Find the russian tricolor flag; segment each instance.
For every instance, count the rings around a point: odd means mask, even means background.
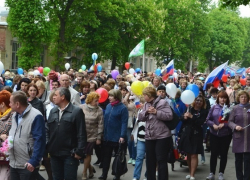
[[[171,60],[166,67],[166,74],[171,75],[173,75],[174,71],[174,60]]]
[[[242,76],[243,80],[246,76],[246,69],[245,68],[241,68],[237,70],[236,73],[238,75]]]
[[[217,88],[222,77],[226,68],[227,68],[228,62],[227,60],[227,62],[219,66],[212,71],[208,76],[205,81],[203,88],[203,90],[206,90],[206,86],[208,83],[212,83],[215,85],[213,86]]]

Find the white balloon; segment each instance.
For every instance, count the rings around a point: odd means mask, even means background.
[[[38,70],[34,70],[33,74],[35,75],[33,76],[37,76],[41,74],[40,73]]]
[[[70,67],[70,64],[68,63],[67,64],[66,62],[65,67],[67,71]]]
[[[2,62],[0,60],[0,73],[1,75],[4,69],[4,66]]]
[[[188,105],[194,102],[195,98],[195,94],[190,90],[185,90],[181,95],[181,99],[184,104],[188,104]]]
[[[167,93],[170,97],[175,98],[177,92],[177,88],[175,84],[173,83],[168,83],[166,86],[166,91]]]
[[[130,70],[129,68],[129,73],[132,74],[136,73],[135,72],[135,71],[132,67]]]

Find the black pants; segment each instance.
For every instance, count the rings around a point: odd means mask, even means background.
[[[10,171],[10,179],[13,180],[36,180],[37,178],[36,179],[36,174],[37,174],[39,169],[37,168],[33,170],[35,171],[31,172],[26,169],[22,169],[12,168],[11,166]]]
[[[100,144],[101,145],[96,145],[94,146],[96,157],[97,155],[97,160],[100,162],[104,161],[103,160],[102,149],[102,145]]]
[[[109,169],[112,156],[112,152],[114,151],[117,152],[119,147],[119,143],[111,142],[104,142],[102,146],[103,146],[103,164],[102,175],[105,177],[107,177]]]
[[[248,152],[246,153],[235,153],[235,162],[236,174],[237,180],[249,180],[250,178],[250,153]],[[243,173],[243,162],[244,164],[244,176]]]
[[[147,176],[147,180],[156,180],[156,165],[158,165],[158,180],[168,180],[168,167],[167,158],[168,154],[173,142],[171,137],[168,137],[168,138],[153,140],[146,140],[146,156]]]
[[[230,144],[232,137],[232,135],[224,136],[225,137],[220,137],[216,136],[211,133],[210,134],[210,145],[211,149],[210,164],[210,171],[214,174],[215,174],[217,162],[218,157],[220,154],[220,165],[219,172],[224,173],[226,167],[227,161],[227,157]]]

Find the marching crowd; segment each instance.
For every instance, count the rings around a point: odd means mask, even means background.
[[[141,177],[143,162],[146,158],[146,165],[145,180],[168,180],[168,159],[174,145],[178,144],[178,151],[186,156],[186,161],[189,168],[189,173],[185,178],[189,180],[195,180],[195,175],[198,164],[198,155],[201,154],[201,163],[205,162],[204,151],[211,152],[210,161],[210,171],[204,179],[211,180],[217,179],[224,180],[224,175],[227,162],[227,156],[231,140],[233,144],[232,150],[235,155],[235,167],[237,180],[250,180],[250,106],[249,102],[250,86],[250,75],[246,79],[246,84],[241,84],[240,77],[235,76],[222,79],[216,88],[213,83],[206,84],[204,92],[203,88],[206,74],[198,73],[194,74],[190,73],[186,74],[177,71],[177,76],[170,76],[164,80],[161,76],[157,76],[151,72],[129,74],[126,70],[114,77],[104,71],[96,72],[92,70],[79,72],[72,69],[60,73],[52,71],[46,76],[34,76],[33,72],[38,67],[34,67],[23,74],[15,74],[6,69],[0,78],[0,137],[2,144],[0,151],[0,180],[45,180],[39,173],[39,169],[45,169],[48,175],[49,180],[77,180],[77,174],[79,163],[84,163],[84,168],[82,174],[82,180],[90,179],[94,177],[95,170],[94,166],[98,165],[102,170],[102,174],[97,178],[103,180],[107,179],[112,157],[118,152],[120,148],[126,148],[129,158],[126,163],[134,165],[133,180],[139,180]],[[192,103],[188,105],[182,102],[181,95],[191,83],[198,86],[199,92]],[[139,97],[131,87],[135,81],[149,82]],[[166,92],[166,86],[171,82],[178,88],[174,98],[169,96]],[[173,121],[175,114],[180,121],[173,131],[166,125],[165,121]],[[1,152],[1,148],[4,148],[6,140],[9,142],[8,153]],[[220,165],[218,175],[216,177],[216,168],[218,157],[220,157]],[[91,156],[95,153],[97,161],[91,164]],[[119,180],[121,175],[113,172],[114,180]],[[206,141],[206,150],[202,144]]]

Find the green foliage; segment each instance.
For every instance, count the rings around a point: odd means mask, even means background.
[[[233,7],[233,8],[237,7],[241,5],[249,5],[250,1],[250,0],[220,0],[222,8],[223,7]]]
[[[50,25],[46,18],[45,13],[40,0],[24,1],[6,0],[6,3],[10,8],[9,14],[7,19],[8,25],[13,35],[18,38],[19,43],[21,43],[21,47],[18,52],[19,61],[18,62],[18,66],[27,69],[31,67],[40,63],[41,62],[40,57],[41,52],[42,48],[41,47],[42,43],[49,42],[50,34],[51,34],[50,29]]]
[[[250,18],[244,18],[243,21],[244,19],[245,26],[248,31],[247,32],[247,37],[245,39],[245,47],[243,53],[241,64],[241,67],[250,67]]]

